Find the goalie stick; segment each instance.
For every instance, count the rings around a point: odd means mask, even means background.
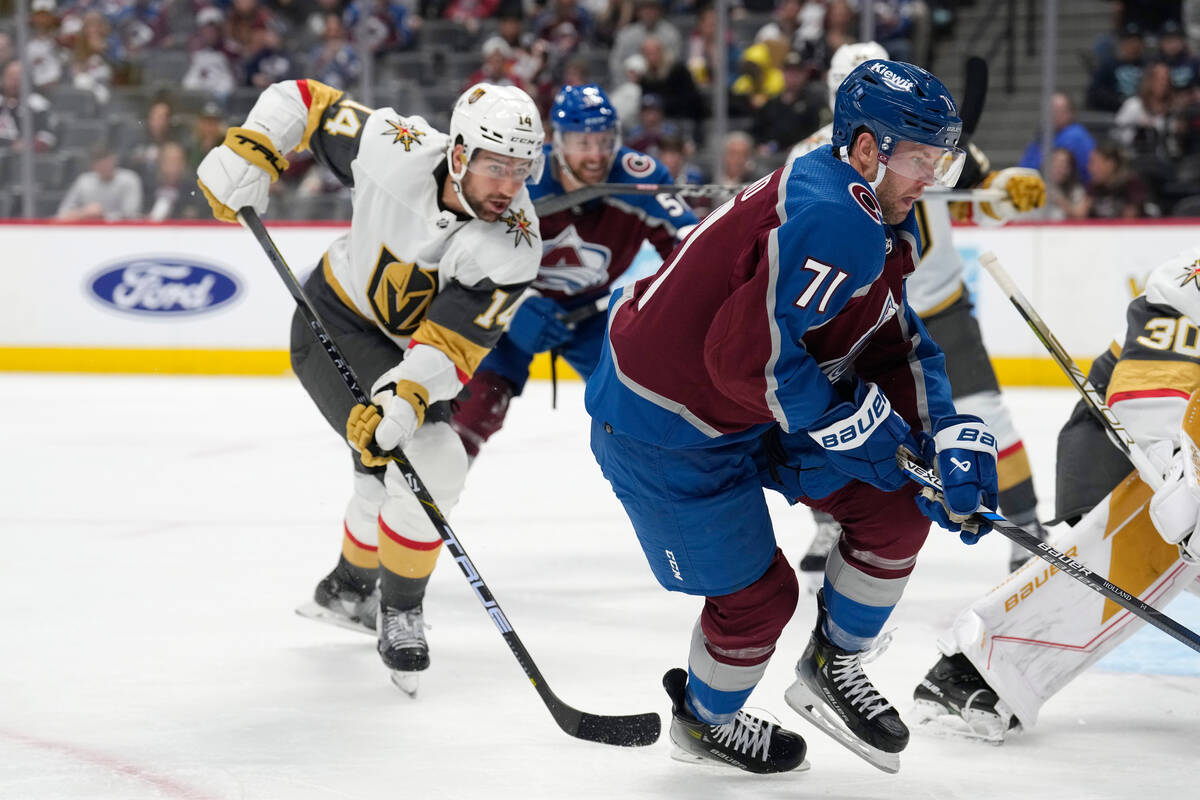
[[[505,614],[435,503],[426,486],[402,451],[397,448],[389,453],[467,580],[556,722],[565,733],[577,738],[607,744],[626,746],[642,746],[652,744],[660,737],[661,721],[657,713],[616,716],[592,714],[578,710],[564,703],[551,691],[529,652],[512,627]],[[251,231],[293,297],[301,314],[339,373],[347,389],[357,403],[368,405],[372,403],[362,389],[354,372],[306,297],[301,286],[253,208],[248,206],[238,212],[239,219]]]
[[[1031,553],[1043,559],[1064,573],[1077,580],[1195,651],[1200,652],[1200,636],[1130,593],[1113,584],[1074,559],[1057,550],[995,512],[981,511],[969,515],[964,525],[990,524],[992,528]],[[940,501],[942,493],[941,481],[932,469],[923,463],[908,448],[902,447],[897,451],[897,462],[902,471],[923,488],[922,493],[933,500]]]
[[[994,253],[988,250],[979,257],[980,264],[989,272],[1037,337],[1042,343],[1079,393],[1114,445],[1125,454],[1146,484],[1157,491],[1163,484],[1163,478],[1099,393],[1071,358],[1005,270]]]

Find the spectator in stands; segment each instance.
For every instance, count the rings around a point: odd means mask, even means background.
[[[655,37],[661,44],[662,48],[670,53],[670,62],[681,58],[683,41],[680,31],[663,17],[662,3],[655,0],[635,0],[635,21],[618,30],[609,58],[610,80],[618,83],[623,76],[625,58],[637,52],[645,53],[641,45],[647,37]]]
[[[207,102],[193,121],[191,136],[187,148],[189,166],[194,170],[207,153],[223,141],[226,129],[224,114],[220,106],[215,102]]]
[[[745,116],[754,114],[770,99],[777,96],[784,89],[783,61],[788,51],[787,43],[782,38],[766,38],[746,48],[742,54],[737,76],[731,88],[730,107],[731,114]]]
[[[676,118],[688,118],[698,120],[706,116],[706,103],[698,91],[686,66],[678,60],[677,51],[671,51],[655,36],[646,36],[641,42],[641,52],[646,61],[646,70],[640,81],[643,94],[653,94],[662,98],[665,116]]]
[[[1088,166],[1091,153],[1095,147],[1094,139],[1083,126],[1075,120],[1074,104],[1066,94],[1059,92],[1052,96],[1051,114],[1055,132],[1052,144],[1054,148],[1064,148],[1072,153],[1081,181],[1086,187],[1090,182],[1091,178]],[[1018,165],[1040,170],[1041,162],[1041,137],[1039,133],[1027,147]]]
[[[153,178],[147,185],[151,187],[147,194],[150,201],[145,218],[152,222],[159,222],[170,219],[207,219],[212,212],[206,200],[198,189],[194,172],[188,167],[186,155],[182,146],[175,142],[166,142],[158,152],[158,159]]]
[[[481,21],[496,15],[501,5],[501,0],[450,0],[443,13],[444,18],[460,23],[467,31],[473,35],[480,29]]]
[[[669,134],[661,138],[658,143],[658,160],[665,166],[672,177],[674,183],[682,185],[700,185],[706,182],[704,173],[690,160],[695,151],[694,143],[680,134]]]
[[[483,60],[481,66],[470,75],[462,87],[463,90],[479,82],[486,82],[502,85],[512,85],[527,91],[524,81],[512,73],[512,67],[515,62],[512,51],[506,41],[498,36],[492,36],[483,43],[481,50]]]
[[[71,81],[74,86],[91,92],[100,105],[106,105],[110,97],[115,69],[124,63],[124,54],[120,41],[112,34],[111,25],[99,11],[89,11],[82,16],[81,27],[74,39],[69,58]]]
[[[916,64],[927,64],[930,54],[929,49],[932,24],[928,5],[922,0],[876,0],[873,4],[875,17],[874,22],[874,39],[884,47],[893,59]]]
[[[631,120],[638,116],[643,92],[640,82],[647,69],[646,58],[638,52],[625,60],[626,79],[609,93],[609,99],[617,113],[617,118]]]
[[[1114,118],[1113,139],[1138,156],[1155,156],[1166,159],[1167,155],[1168,118],[1172,108],[1173,92],[1169,67],[1161,62],[1155,62],[1146,68],[1137,94],[1125,100]]]
[[[1146,185],[1138,175],[1128,168],[1125,156],[1119,145],[1113,142],[1105,142],[1094,149],[1089,160],[1091,179],[1087,192],[1087,217],[1097,219],[1138,218],[1148,216],[1149,200]]]
[[[171,128],[172,106],[165,97],[158,97],[149,104],[144,121],[139,131],[139,140],[134,143],[126,142],[122,145],[132,145],[126,160],[128,166],[138,172],[146,182],[150,180],[158,168],[160,152],[165,145],[175,139]]]
[[[659,144],[665,136],[681,134],[678,127],[667,120],[663,108],[662,98],[655,94],[643,93],[637,124],[631,128],[625,137],[625,143],[631,148],[657,157]]]
[[[734,131],[727,134],[722,151],[722,156],[715,182],[721,184],[741,185],[749,183],[760,177],[757,173],[758,168],[754,158],[754,141],[748,133],[741,131]]]
[[[1135,95],[1140,84],[1145,63],[1144,58],[1145,45],[1141,28],[1131,23],[1122,28],[1117,44],[1116,57],[1101,63],[1093,77],[1087,93],[1087,103],[1089,107],[1098,110],[1116,112],[1126,99]]]
[[[262,6],[258,0],[232,0],[229,5],[225,39],[226,50],[236,59],[245,59],[253,53],[256,43],[256,34],[273,24],[270,12]]]
[[[410,10],[403,0],[352,0],[346,5],[342,18],[343,24],[354,40],[364,41],[372,52],[384,52],[408,50],[415,46],[422,21],[421,17]],[[366,30],[362,31],[361,15],[363,5],[373,9],[366,23]],[[328,9],[333,13],[338,10],[336,2]]]
[[[758,144],[759,152],[765,155],[788,149],[821,127],[821,115],[827,104],[827,90],[822,81],[811,80],[819,71],[815,66],[804,61],[799,53],[792,51],[786,55],[782,72],[784,87],[777,96],[769,99],[754,112],[750,134]]]
[[[215,99],[223,101],[231,94],[236,85],[233,60],[226,43],[224,28],[224,15],[218,8],[206,7],[197,12],[195,20],[198,27],[191,44],[192,49],[188,67],[181,81],[183,88],[208,94]]]
[[[1069,150],[1059,147],[1051,152],[1049,171],[1045,175],[1047,201],[1043,211],[1044,218],[1051,221],[1073,220],[1085,218],[1088,212],[1087,193],[1080,180],[1073,154]]]
[[[350,42],[340,14],[327,12],[324,17],[324,29],[321,42],[314,47],[309,56],[310,65],[308,73],[317,80],[336,89],[347,90],[358,78],[362,69],[361,59],[357,51]]]
[[[595,26],[590,12],[576,0],[550,0],[546,5],[544,11],[534,19],[531,27],[539,38],[547,42],[551,50],[551,56],[564,60],[572,54],[577,46],[588,44]]]
[[[1191,87],[1200,75],[1200,62],[1192,52],[1180,26],[1177,22],[1168,21],[1160,31],[1158,42],[1158,58],[1169,67],[1171,84],[1174,90],[1185,90]]]
[[[30,77],[34,88],[43,91],[59,83],[63,78],[66,52],[58,41],[59,19],[57,13],[56,0],[33,0],[30,7],[31,11],[30,22],[31,34],[27,44],[29,62],[31,66]]]
[[[800,35],[801,23],[801,10],[803,5],[800,0],[780,0],[771,13],[771,19],[756,31],[754,39],[757,42],[767,38],[783,38],[791,48],[803,47],[804,42]]]
[[[833,53],[844,44],[856,42],[858,37],[858,24],[854,10],[846,0],[830,0],[825,13],[824,22],[824,35],[821,44],[821,51],[810,56],[817,56],[822,63],[827,64]]]
[[[546,42],[535,37],[532,33],[524,31],[524,20],[519,2],[506,2],[501,8],[497,21],[497,35],[508,45],[512,54],[513,62],[510,68],[511,73],[524,84],[528,86],[534,85],[546,62]]]
[[[8,31],[0,29],[0,69],[16,57],[16,50],[12,35]]]
[[[25,147],[23,124],[21,81],[22,65],[20,60],[15,59],[4,65],[0,82],[0,151],[23,152]],[[56,120],[48,100],[34,91],[28,98],[28,105],[32,113],[33,145],[34,152],[45,152],[53,149],[57,145]]]
[[[711,5],[707,5],[698,12],[695,24],[687,39],[686,64],[698,89],[706,93],[711,89],[718,57],[723,57],[728,82],[732,82],[738,57],[738,48],[734,45],[733,30],[729,27],[726,32],[726,40],[723,46],[718,48],[716,38],[716,9]],[[784,0],[793,3],[798,0]]]
[[[120,10],[109,14],[109,19],[129,58],[133,58],[149,50],[176,46],[170,27],[168,12],[173,0],[127,0],[115,5]]]
[[[95,220],[111,221],[135,219],[141,216],[143,191],[142,181],[138,175],[131,170],[119,167],[116,153],[102,145],[93,150],[90,170],[79,175],[69,188],[58,209],[57,219],[69,222]]]
[[[264,89],[273,83],[295,77],[292,58],[283,47],[280,35],[273,26],[265,26],[255,31],[252,47],[243,69],[244,85]]]

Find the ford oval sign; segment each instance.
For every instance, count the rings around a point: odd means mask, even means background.
[[[114,263],[106,266],[89,280],[88,289],[93,298],[118,311],[162,316],[201,313],[224,306],[236,298],[240,288],[237,279],[228,272],[214,265],[202,263],[190,257],[174,256],[147,256]]]

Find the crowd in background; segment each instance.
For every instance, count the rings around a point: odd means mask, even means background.
[[[20,214],[21,106],[28,105],[32,117],[38,215],[72,219],[204,219],[210,214],[195,185],[194,168],[230,125],[240,122],[263,88],[275,81],[309,76],[371,103],[422,116],[445,131],[454,98],[469,84],[482,80],[519,85],[546,111],[563,83],[600,82],[619,110],[626,144],[661,158],[679,183],[745,183],[782,164],[790,147],[830,120],[824,76],[836,47],[858,39],[862,0],[733,0],[725,41],[716,41],[716,12],[707,0],[30,0],[29,56],[33,95],[23,99],[11,14],[0,20],[0,187],[0,217]],[[1111,2],[1113,29],[1087,54],[1093,77],[1084,97],[1054,96],[1055,149],[1046,168],[1052,220],[1196,213],[1200,179],[1200,1]],[[877,0],[872,5],[874,36],[895,58],[936,68],[937,44],[954,23],[955,10],[975,0]],[[272,217],[343,219],[349,214],[348,192],[305,154],[293,154],[287,172],[273,187]],[[711,143],[713,83],[719,62],[724,64],[731,132],[717,149]],[[1031,142],[1022,165],[1041,167],[1040,142]],[[373,78],[365,97],[364,74]]]

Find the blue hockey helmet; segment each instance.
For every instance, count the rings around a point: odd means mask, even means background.
[[[962,168],[964,153],[957,145],[962,129],[962,122],[949,91],[939,79],[922,68],[902,62],[874,59],[856,66],[839,86],[835,98],[832,142],[835,147],[849,146],[856,131],[865,127],[876,138],[880,163],[911,178],[921,177],[942,186],[953,186]],[[890,159],[901,140],[937,148],[943,152],[930,169],[923,169],[921,175],[913,174]]]
[[[552,143],[555,160],[562,171],[581,183],[594,183],[605,178],[621,146],[620,124],[616,110],[603,90],[596,84],[566,85],[557,93],[549,115],[552,132]],[[574,169],[568,162],[575,163]]]

